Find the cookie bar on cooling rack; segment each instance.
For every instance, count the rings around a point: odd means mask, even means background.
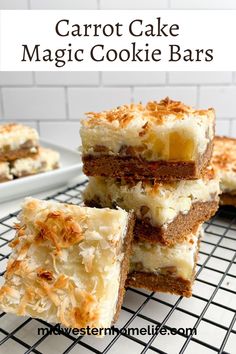
[[[93,327],[97,328],[108,327],[117,319],[120,310],[124,292],[124,286],[128,270],[131,245],[133,222],[133,214],[122,210],[98,209],[27,198],[24,202],[19,218],[19,223],[16,228],[16,236],[11,244],[13,251],[9,259],[4,277],[5,282],[0,289],[0,308],[6,312],[39,318],[51,323],[60,323],[68,327],[75,328]]]

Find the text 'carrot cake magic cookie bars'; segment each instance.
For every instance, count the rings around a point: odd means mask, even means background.
[[[13,161],[19,158],[27,157],[32,156],[38,151],[38,138],[39,140],[38,134],[36,130],[30,127],[19,124],[5,124],[0,126],[0,161]]]
[[[204,173],[203,178],[195,180],[182,180],[173,182],[161,182],[154,180],[147,180],[135,181],[102,177],[90,177],[83,196],[86,206],[107,207],[121,207],[128,211],[134,210],[136,217],[136,221],[134,235],[140,238],[144,238],[150,242],[159,242],[166,245],[171,245],[181,241],[199,225],[213,216],[218,208],[219,198],[219,180],[211,166]]]
[[[184,241],[170,247],[157,243],[153,244],[144,240],[135,239],[132,246],[132,251],[130,265],[130,271],[126,283],[127,286],[132,286],[140,288],[145,288],[151,291],[167,292],[188,297],[192,295],[192,287],[195,276],[197,258],[200,243],[200,239],[203,235],[203,230],[201,224],[196,230],[188,235]]]
[[[220,197],[220,203],[223,205],[231,205],[236,207],[236,139],[232,138],[224,137],[215,137],[214,142],[213,156],[212,161],[218,174],[220,178],[220,187],[222,193]]]
[[[99,113],[87,113],[88,118],[82,121],[81,133],[82,143],[82,154],[84,166],[84,173],[89,176],[124,177],[130,177],[138,179],[153,178],[161,180],[193,179],[200,178],[202,173],[210,161],[214,137],[215,115],[213,108],[202,110],[196,110],[177,101],[167,98],[158,102],[152,101],[145,105],[139,104],[124,105],[112,110]]]
[[[38,318],[54,323],[60,323],[68,327],[77,328],[92,327],[96,328],[109,327],[118,317],[124,293],[124,286],[128,270],[131,245],[133,222],[133,214],[120,210],[88,208],[49,201],[44,201],[28,198],[24,202],[19,218],[20,223],[16,226],[16,236],[11,244],[13,251],[9,259],[4,277],[5,282],[0,289],[0,308],[6,312]]]

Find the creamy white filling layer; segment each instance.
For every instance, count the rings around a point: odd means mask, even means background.
[[[196,180],[186,180],[170,183],[164,183],[155,188],[147,184],[142,187],[142,182],[138,182],[135,186],[131,187],[126,184],[121,184],[116,180],[111,178],[95,177],[90,177],[89,182],[84,192],[84,198],[86,201],[99,200],[103,207],[111,207],[115,204],[120,207],[126,210],[134,210],[137,218],[142,219],[148,217],[152,226],[164,226],[173,221],[179,213],[188,213],[193,203],[198,202],[205,202],[213,200],[217,200],[217,196],[220,192],[219,187],[219,182],[218,178],[207,180],[202,179]]]
[[[148,242],[142,241],[134,242],[132,246],[132,253],[130,263],[130,271],[139,271],[150,272],[156,274],[168,272],[172,272],[173,276],[180,277],[187,280],[192,280],[193,272],[195,264],[195,256],[197,251],[198,245],[198,239],[203,236],[203,229],[200,227],[196,233],[197,234],[190,234],[188,240],[181,243],[171,247],[164,246],[158,243],[152,244]]]
[[[236,173],[232,171],[220,171],[219,169],[218,173],[220,177],[220,187],[222,192],[225,193],[229,193],[236,194]]]
[[[195,160],[206,151],[207,146],[214,136],[214,131],[213,120],[206,117],[207,116],[187,115],[182,119],[176,120],[174,115],[167,116],[164,124],[158,125],[144,117],[136,114],[134,119],[129,122],[126,126],[121,128],[117,121],[109,122],[104,121],[102,125],[82,125],[80,132],[82,140],[82,148],[83,154],[100,154],[95,147],[101,145],[107,148],[107,153],[111,155],[119,155],[120,150],[125,146],[137,148],[137,154],[149,161],[162,160],[178,160],[182,161]],[[143,134],[143,128],[147,121],[149,127],[145,134]]]
[[[59,153],[53,150],[40,147],[38,152],[35,157],[24,158],[18,159],[14,161],[11,170],[12,174],[16,176],[21,176],[23,173],[30,174],[49,171],[53,169],[55,165],[59,165],[60,156]]]

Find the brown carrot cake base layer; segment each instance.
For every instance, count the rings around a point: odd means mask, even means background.
[[[0,152],[0,161],[13,161],[20,158],[31,157],[35,156],[38,150],[38,147],[30,146],[32,147],[21,148],[17,150],[13,150],[4,152]],[[32,152],[32,148],[36,149],[34,150],[36,151]]]
[[[220,196],[220,205],[224,205],[235,206],[236,208],[236,193],[235,195],[227,193],[222,193]]]
[[[113,323],[115,323],[118,319],[123,301],[123,299],[125,291],[125,284],[127,279],[128,269],[129,271],[130,258],[132,247],[133,232],[135,221],[135,217],[133,213],[130,213],[128,228],[123,247],[123,251],[122,252],[126,255],[123,259],[121,264],[120,279],[119,291],[116,309],[116,311],[113,318]]]
[[[126,178],[132,177],[138,179],[154,178],[158,180],[168,180],[195,179],[200,178],[211,159],[213,142],[208,145],[207,149],[203,155],[199,157],[198,161],[181,162],[165,161],[152,161],[150,162],[135,156],[120,156],[102,155],[98,156],[88,155],[84,155],[82,158],[84,166],[82,171],[88,176],[101,176],[119,178],[125,177]]]
[[[12,180],[11,178],[8,178],[4,176],[0,176],[0,183],[5,182]]]
[[[177,217],[166,227],[154,227],[148,223],[137,220],[136,223],[134,233],[135,237],[139,238],[144,239],[152,243],[158,242],[170,246],[182,242],[188,234],[196,230],[199,226],[199,225],[208,220],[215,214],[218,209],[218,202],[214,201],[209,202],[199,202],[193,203],[191,209],[187,214],[179,213]]]
[[[144,272],[135,271],[128,275],[126,283],[126,286],[134,287],[139,288],[144,288],[151,291],[155,291],[163,292],[189,297],[192,295],[192,285],[193,281],[187,280],[181,278],[177,278],[170,275],[166,275],[156,274]]]
[[[193,204],[190,210],[187,214],[179,213],[177,217],[166,227],[155,227],[146,221],[136,220],[134,231],[134,235],[136,238],[145,239],[152,243],[161,243],[170,246],[183,241],[188,234],[194,231],[198,228],[200,224],[210,219],[216,212],[219,206],[217,201],[210,201],[208,202],[197,202]],[[89,201],[85,200],[84,202],[86,206],[93,207],[103,207],[94,201]]]
[[[194,257],[195,264],[194,265],[192,276],[190,279],[185,279],[171,274],[171,269],[167,269],[163,274],[155,274],[150,272],[138,271],[133,271],[129,273],[126,282],[126,287],[131,286],[129,287],[143,288],[149,290],[149,291],[171,293],[171,294],[180,295],[186,297],[192,297],[192,288],[195,277],[196,267],[200,245],[200,236],[197,243],[197,250]]]

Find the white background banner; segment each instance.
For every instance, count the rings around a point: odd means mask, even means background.
[[[163,71],[219,71],[236,71],[236,45],[235,41],[236,29],[236,11],[232,10],[191,10],[171,10],[161,11],[157,10],[137,11],[117,10],[113,11],[101,10],[56,11],[46,10],[27,11],[3,10],[0,14],[0,70],[5,71],[115,71]]]

